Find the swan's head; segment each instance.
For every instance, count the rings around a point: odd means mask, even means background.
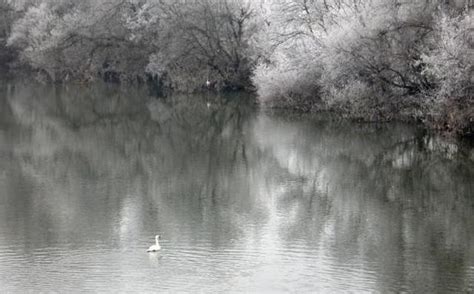
[[[161,239],[161,235],[156,235],[155,238],[157,239]]]

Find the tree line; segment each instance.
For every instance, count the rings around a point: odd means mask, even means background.
[[[102,80],[116,82],[152,82],[164,93],[168,91],[192,92],[209,86],[217,90],[245,90],[256,91],[261,102],[277,107],[289,107],[309,111],[326,110],[344,116],[366,120],[410,119],[423,121],[433,127],[459,134],[472,135],[474,111],[473,47],[474,43],[473,0],[446,1],[442,0],[262,0],[258,1],[242,0],[82,0],[0,0],[0,66],[32,72],[41,80],[55,82]]]

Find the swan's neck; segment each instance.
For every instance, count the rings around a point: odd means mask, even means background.
[[[156,245],[156,246],[160,246],[159,241],[159,240],[158,236],[155,237]]]

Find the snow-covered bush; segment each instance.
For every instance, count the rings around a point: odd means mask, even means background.
[[[474,17],[469,14],[464,14],[460,16],[454,17],[443,15],[438,18],[434,28],[433,45],[432,49],[422,54],[422,61],[425,66],[423,72],[427,78],[432,79],[436,85],[435,91],[433,92],[439,102],[441,102],[451,99],[461,98],[474,93],[474,32]]]
[[[473,135],[474,129],[474,22],[473,13],[466,12],[458,16],[452,17],[446,14],[440,15],[436,22],[434,29],[432,49],[426,52],[422,55],[422,61],[424,65],[424,73],[427,79],[433,80],[434,88],[426,94],[434,99],[429,111],[437,127],[446,130],[458,133]]]
[[[268,47],[273,49],[266,60],[258,66],[253,79],[261,100],[275,104],[288,103],[305,103],[319,99],[324,103],[318,105],[323,109],[332,109],[352,116],[371,120],[375,115],[380,118],[402,117],[428,121],[430,116],[446,111],[446,103],[434,103],[434,101],[453,101],[456,97],[465,99],[462,105],[472,105],[473,79],[472,17],[468,9],[459,1],[451,3],[419,0],[408,1],[374,0],[361,1],[345,0],[326,1],[282,0],[277,3],[277,12],[270,17],[266,35],[271,36]],[[460,120],[469,121],[464,115]]]

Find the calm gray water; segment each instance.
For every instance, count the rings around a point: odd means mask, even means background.
[[[248,98],[242,95],[219,97],[211,95],[174,97],[165,99],[150,98],[144,90],[125,89],[109,86],[49,88],[32,85],[0,85],[0,292],[207,292],[337,292],[344,291],[391,292],[474,292],[474,154],[471,148],[426,135],[412,127],[395,124],[381,125],[327,122],[288,114],[273,114],[256,109]],[[158,233],[162,235],[162,251],[157,254],[145,253]]]

